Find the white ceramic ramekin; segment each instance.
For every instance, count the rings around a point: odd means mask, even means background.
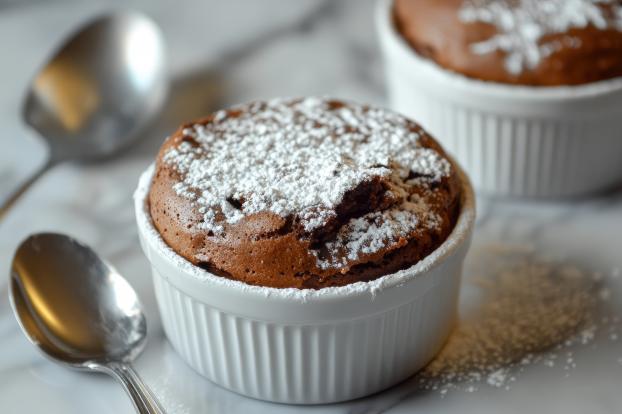
[[[418,121],[439,140],[448,151],[454,155],[470,176],[477,191],[489,195],[540,197],[562,197],[583,195],[606,189],[622,182],[622,78],[573,87],[528,87],[507,85],[471,79],[443,69],[430,60],[418,56],[395,29],[392,16],[393,0],[379,0],[376,12],[376,23],[384,58],[390,105],[396,110]]]
[[[230,390],[259,399],[286,403],[313,404],[343,401],[371,394],[408,378],[431,359],[443,344],[454,323],[463,260],[469,247],[475,213],[474,198],[470,183],[463,174],[464,192],[460,216],[453,232],[438,250],[411,268],[367,283],[360,282],[343,287],[315,290],[281,289],[253,286],[213,275],[183,259],[168,247],[152,224],[146,202],[153,171],[153,165],[142,176],[135,194],[135,208],[141,244],[152,267],[155,290],[165,332],[175,349],[190,366],[212,381]]]

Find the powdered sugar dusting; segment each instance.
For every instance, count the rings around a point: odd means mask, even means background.
[[[335,241],[330,242],[325,246],[327,253],[326,257],[318,259],[318,263],[321,268],[334,268],[346,266],[348,260],[353,261],[360,260],[362,255],[370,255],[388,246],[399,247],[405,244],[408,236],[419,227],[436,228],[439,224],[440,219],[434,214],[428,211],[427,207],[421,198],[417,196],[411,196],[398,207],[378,212],[373,212],[359,218],[353,219],[339,230]]]
[[[163,155],[163,161],[178,171],[181,178],[173,187],[177,194],[188,199],[204,217],[200,227],[217,235],[225,232],[227,224],[233,224],[252,214],[268,211],[284,217],[296,215],[307,233],[317,229],[336,215],[335,209],[348,191],[375,177],[383,177],[386,182],[393,183],[391,197],[399,201],[386,211],[369,213],[362,217],[353,219],[340,230],[337,240],[329,248],[328,258],[317,263],[324,268],[338,266],[335,257],[347,245],[346,257],[352,261],[381,249],[385,243],[397,242],[410,234],[420,225],[431,227],[437,222],[421,200],[410,200],[403,186],[420,181],[437,182],[451,174],[451,163],[434,150],[423,146],[420,141],[420,129],[413,123],[393,112],[349,103],[347,105],[319,98],[308,98],[299,100],[277,100],[253,103],[217,113],[211,122],[183,129],[184,140]]]
[[[491,24],[496,27],[497,33],[487,40],[472,44],[472,51],[477,54],[486,54],[498,51],[506,52],[505,68],[509,73],[519,74],[526,69],[533,69],[545,58],[563,47],[580,47],[580,42],[576,37],[566,36],[562,40],[543,42],[542,39],[547,35],[563,33],[573,28],[584,28],[590,25],[602,30],[607,29],[622,30],[622,6],[618,0],[465,0],[459,12],[460,19],[467,23],[479,22]],[[604,11],[603,6],[608,6],[612,9],[610,14]]]

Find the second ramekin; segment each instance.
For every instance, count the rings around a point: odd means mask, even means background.
[[[152,267],[156,296],[166,334],[175,349],[190,366],[212,381],[228,389],[255,398],[283,403],[316,404],[348,400],[374,393],[406,379],[428,362],[438,351],[446,339],[454,322],[463,261],[470,243],[475,214],[474,198],[470,183],[462,173],[463,195],[460,215],[452,234],[435,252],[411,268],[366,283],[361,282],[342,287],[311,290],[263,288],[216,276],[188,262],[168,247],[152,224],[147,205],[147,197],[153,173],[153,165],[142,176],[135,194],[135,208],[141,245]]]
[[[376,22],[385,63],[390,105],[396,110],[418,121],[439,140],[448,151],[454,155],[470,176],[477,191],[490,195],[533,197],[563,197],[584,195],[606,189],[622,182],[622,78],[573,87],[531,87],[507,85],[471,79],[441,68],[433,62],[418,55],[394,28],[392,12],[393,0],[379,0],[376,12]]]

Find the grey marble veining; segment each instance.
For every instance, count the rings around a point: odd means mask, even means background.
[[[324,413],[496,413],[503,412],[616,413],[622,405],[619,389],[622,382],[622,344],[600,336],[592,345],[575,350],[577,367],[567,372],[560,367],[529,366],[509,390],[482,385],[476,393],[457,391],[445,395],[420,389],[415,378],[380,394],[349,403],[315,407],[275,405],[238,396],[205,381],[183,364],[163,337],[146,259],[141,254],[135,229],[131,197],[139,173],[149,164],[164,137],[180,122],[237,102],[276,96],[329,95],[384,105],[382,69],[372,22],[373,1],[287,0],[192,1],[176,2],[137,0],[126,2],[116,0],[108,3],[67,1],[14,4],[0,9],[0,193],[0,197],[44,158],[44,149],[18,119],[21,97],[30,78],[59,39],[77,23],[102,10],[125,5],[147,11],[163,26],[169,43],[173,90],[164,114],[138,145],[114,161],[92,165],[64,165],[56,168],[34,187],[0,226],[0,394],[0,413],[29,413],[129,413],[133,410],[119,387],[106,378],[69,372],[44,360],[21,334],[7,304],[7,270],[15,246],[29,233],[46,230],[67,232],[89,243],[126,275],[144,300],[150,328],[150,343],[137,368],[157,391],[170,413],[278,413],[301,412]],[[500,244],[527,245],[543,254],[603,274],[612,293],[608,313],[622,314],[622,281],[612,276],[622,267],[622,190],[591,199],[552,203],[479,200],[478,227],[467,262],[466,279],[487,265],[476,252]],[[469,302],[469,286],[464,289],[463,302]]]

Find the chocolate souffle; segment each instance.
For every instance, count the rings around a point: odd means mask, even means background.
[[[334,100],[307,98],[251,103],[220,111],[200,120],[184,125],[166,140],[159,153],[149,196],[149,209],[154,224],[166,243],[182,257],[214,274],[255,285],[282,288],[321,288],[371,280],[412,266],[437,248],[452,231],[460,206],[461,186],[457,171],[439,144],[418,125],[398,114],[382,109]]]
[[[622,0],[394,0],[394,17],[397,28],[419,55],[430,59],[445,68],[473,78],[504,83],[543,86],[578,85],[622,76]]]

